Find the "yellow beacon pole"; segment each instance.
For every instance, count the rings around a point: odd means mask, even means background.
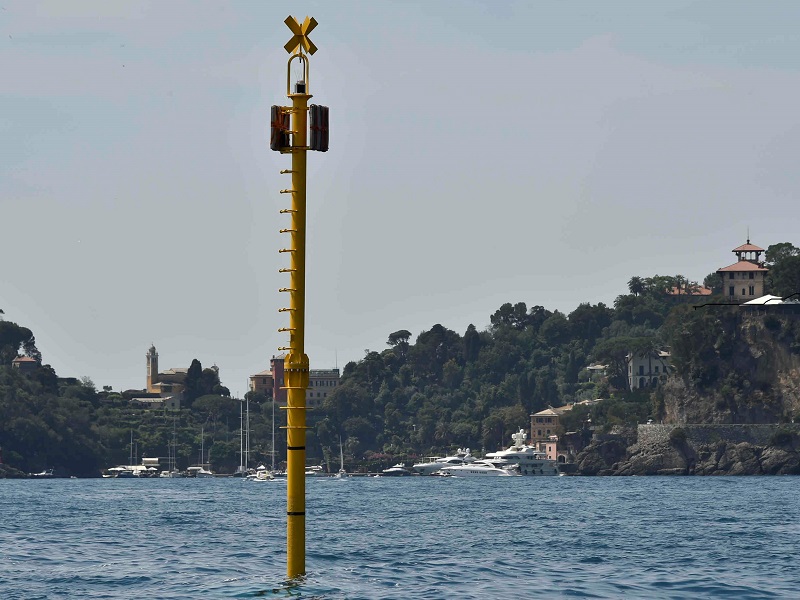
[[[309,147],[307,133],[309,89],[309,69],[307,53],[313,54],[317,49],[307,36],[318,23],[307,16],[302,24],[289,15],[285,22],[294,35],[284,48],[292,55],[287,63],[287,96],[292,102],[292,107],[272,106],[271,149],[292,154],[292,168],[280,173],[291,173],[291,188],[280,191],[291,195],[291,208],[280,211],[291,216],[290,226],[279,231],[290,235],[290,247],[279,250],[289,254],[291,266],[279,270],[290,275],[290,286],[279,290],[289,294],[290,306],[279,311],[289,313],[289,327],[278,329],[289,334],[289,345],[278,349],[287,352],[284,361],[285,388],[287,392],[287,417],[287,573],[290,579],[305,574],[305,494],[306,392],[309,381],[309,360],[304,350],[305,304],[306,210],[306,150],[327,150],[327,108],[312,106],[312,143]],[[291,86],[291,67],[295,60],[303,75]],[[319,118],[324,112],[324,124]]]

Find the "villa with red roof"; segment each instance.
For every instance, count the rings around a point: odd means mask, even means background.
[[[729,301],[742,303],[763,296],[765,280],[768,270],[761,259],[761,253],[765,252],[763,248],[751,244],[748,237],[746,244],[738,247],[733,250],[737,257],[737,263],[717,270],[723,281],[723,292]]]

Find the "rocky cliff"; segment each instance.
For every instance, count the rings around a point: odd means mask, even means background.
[[[715,328],[691,333],[706,336],[705,345],[696,349],[703,354],[702,365],[695,357],[677,356],[678,371],[673,373],[658,392],[663,402],[663,422],[676,424],[691,423],[771,423],[788,422],[800,413],[800,320],[794,315],[733,314],[715,321]]]
[[[763,426],[764,430],[772,429],[772,435],[766,443],[758,439],[754,442],[736,440],[737,435],[727,436],[723,429],[718,435],[707,435],[717,427],[708,425],[705,429],[706,436],[697,436],[680,427],[672,429],[666,438],[656,439],[649,438],[626,447],[622,438],[615,441],[607,439],[593,441],[578,457],[578,473],[590,475],[775,475],[800,474],[800,426]]]
[[[662,411],[660,425],[640,425],[634,436],[628,432],[594,439],[577,457],[577,473],[591,475],[654,475],[677,474],[690,475],[800,474],[800,424],[800,387],[800,320],[797,315],[745,314],[730,312],[713,324],[712,335],[700,342],[693,342],[703,357],[702,363],[697,357],[684,355],[678,362],[679,368],[654,395]]]

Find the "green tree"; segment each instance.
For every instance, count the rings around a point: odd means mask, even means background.
[[[190,408],[195,399],[203,395],[203,384],[202,380],[203,372],[202,365],[198,359],[193,359],[187,372],[186,378],[184,381],[184,404]]]
[[[765,252],[765,262],[770,267],[786,259],[800,255],[800,249],[788,242],[781,243],[770,245]]]
[[[464,354],[466,362],[474,362],[478,357],[481,346],[481,340],[480,335],[474,325],[470,324],[467,329],[464,336]]]
[[[800,249],[787,242],[769,246],[765,254],[766,260],[769,270],[767,277],[767,286],[770,293],[784,297],[800,293]]]
[[[25,355],[35,359],[41,361],[41,354],[36,347],[35,339],[30,329],[18,325],[10,321],[0,320],[0,365],[10,365],[15,358],[16,359],[21,348],[24,351]]]
[[[716,272],[712,272],[705,277],[703,281],[703,286],[707,288],[712,290],[712,295],[720,295],[724,293],[724,283],[720,274]]]

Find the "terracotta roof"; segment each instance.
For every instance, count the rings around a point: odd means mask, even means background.
[[[733,272],[756,271],[768,271],[768,269],[752,262],[748,261],[740,261],[732,265],[722,268],[718,269],[717,272],[728,272],[733,271]]]
[[[271,370],[265,370],[250,376],[251,377],[257,377],[272,376],[272,374]]]
[[[184,374],[188,374],[188,368],[171,368],[169,369],[161,372],[160,375],[167,375]]]
[[[733,252],[747,252],[749,251],[764,252],[764,249],[749,243],[749,242],[744,245],[740,246],[734,249]]]
[[[30,363],[37,363],[38,365],[38,360],[35,359],[30,357],[24,356],[22,357],[18,357],[14,359],[13,359],[12,363],[21,363],[25,362]]]
[[[697,286],[696,288],[692,289],[690,294],[686,294],[685,290],[674,287],[667,293],[670,295],[682,295],[703,296],[712,295],[713,291],[710,289],[702,286]]]
[[[531,416],[559,416],[559,413],[557,412],[553,409],[545,409],[545,410],[538,412]]]

